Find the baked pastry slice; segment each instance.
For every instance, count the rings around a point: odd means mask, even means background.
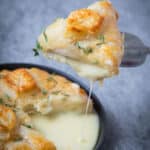
[[[43,116],[47,116],[52,114],[56,114],[66,112],[85,113],[88,101],[88,97],[86,93],[78,84],[74,83],[59,75],[46,72],[46,71],[36,68],[21,68],[13,70],[4,70],[0,71],[0,150],[57,150],[56,146],[42,135],[39,130],[34,127],[32,119],[32,115],[36,115],[37,114]],[[93,104],[90,99],[89,104],[88,114],[93,111]]]
[[[88,97],[86,93],[78,84],[74,83],[59,75],[53,74],[51,74],[43,70],[36,68],[29,68],[31,69],[23,68],[18,68],[20,69],[12,70],[13,71],[6,70],[2,70],[0,73],[0,97],[1,103],[2,103],[13,108],[21,110],[19,113],[23,118],[27,118],[26,117],[23,112],[34,113],[48,114],[53,112],[63,112],[68,111],[85,112],[86,107],[87,103]],[[91,112],[93,108],[93,105],[91,99],[89,105],[89,110],[87,111]]]
[[[31,129],[27,126],[26,125],[22,125],[19,119],[14,111],[9,107],[3,106],[5,105],[0,105],[0,150],[56,150],[56,149],[55,145],[44,137],[37,131],[36,130],[31,128]]]
[[[112,76],[118,73],[118,69],[123,55],[123,51],[122,47],[123,43],[122,37],[117,25],[118,15],[116,11],[112,5],[109,1],[101,1],[93,4],[86,8],[81,9],[73,11],[69,15],[66,19],[62,18],[57,19],[56,21],[46,28],[44,32],[39,36],[38,40],[37,47],[41,49],[44,54],[49,57],[58,61],[69,64],[77,71],[79,75],[95,80],[97,79],[101,79]]]

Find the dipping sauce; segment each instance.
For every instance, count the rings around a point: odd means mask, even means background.
[[[39,131],[48,139],[55,143],[57,150],[93,150],[94,147],[96,143],[98,137],[99,129],[100,128],[98,115],[96,113],[86,114],[88,115],[69,112],[65,113],[64,113],[46,116],[38,115],[32,116],[32,118],[33,126]]]

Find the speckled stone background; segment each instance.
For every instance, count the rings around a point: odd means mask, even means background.
[[[147,57],[145,64],[136,68],[120,68],[120,74],[117,76],[105,81],[103,87],[100,87],[96,82],[94,86],[94,91],[99,97],[106,110],[107,118],[109,123],[107,127],[107,136],[102,149],[105,150],[150,150],[150,57]],[[94,1],[90,0],[17,0],[0,0],[0,63],[13,62],[31,62],[39,64],[44,64],[48,66],[54,66],[70,74],[79,78],[74,71],[68,66],[57,63],[47,60],[41,56],[39,57],[34,57],[32,50],[35,44],[35,41],[40,32],[57,17],[65,17],[71,11],[77,8],[85,7]],[[120,14],[119,26],[122,31],[126,31],[134,34],[141,38],[145,44],[150,45],[150,0],[111,0],[119,12]],[[82,80],[89,86],[89,81],[80,78]]]

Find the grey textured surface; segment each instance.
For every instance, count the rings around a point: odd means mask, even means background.
[[[103,148],[105,150],[150,150],[150,77],[150,57],[148,57],[144,65],[136,68],[121,68],[119,75],[105,81],[103,87],[100,87],[97,82],[94,86],[95,93],[100,97],[101,101],[105,108],[109,124],[107,127],[107,136]],[[31,49],[34,47],[36,38],[43,29],[56,18],[60,16],[65,17],[73,9],[84,7],[93,2],[92,0],[53,0],[55,1],[47,0],[0,0],[0,63],[11,62],[32,62],[49,66],[54,66],[70,74],[79,78],[69,66],[63,65],[49,61],[42,57],[34,57]],[[126,31],[135,34],[141,38],[145,44],[150,45],[149,37],[150,38],[150,0],[112,0],[112,1],[120,14],[119,26],[122,31]],[[81,79],[88,85],[89,85],[87,80]]]

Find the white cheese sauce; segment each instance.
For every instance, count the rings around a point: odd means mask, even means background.
[[[52,141],[56,145],[57,149],[58,150],[93,150],[97,140],[100,127],[98,115],[96,113],[86,114],[88,115],[69,112],[65,113],[63,113],[55,115],[44,116],[38,115],[32,116],[32,118],[33,126],[38,130],[48,139]],[[84,129],[84,133],[83,135],[83,131]]]

